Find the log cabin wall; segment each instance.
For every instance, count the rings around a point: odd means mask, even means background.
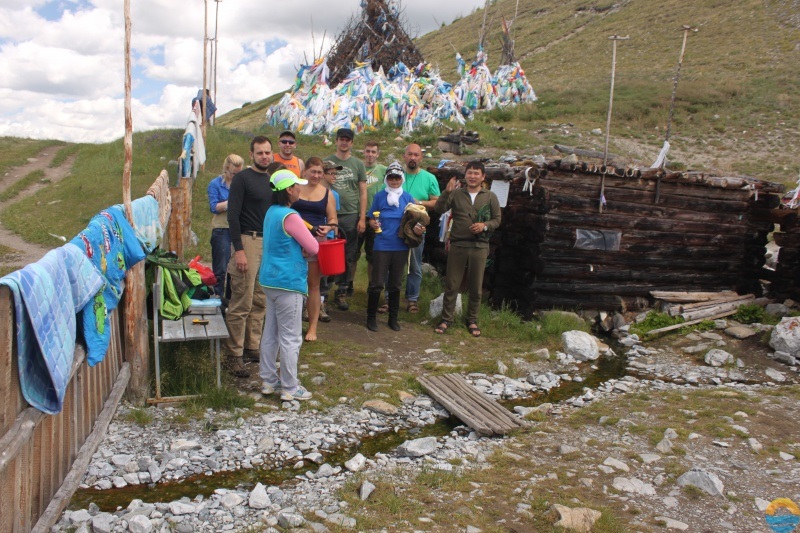
[[[800,220],[798,220],[800,209],[783,209],[773,211],[773,216],[779,226],[779,231],[774,232],[774,241],[780,248],[778,254],[776,267],[769,277],[771,282],[770,287],[770,294],[780,300],[791,299],[800,303]]]
[[[770,212],[779,205],[783,186],[750,178],[716,176],[709,173],[607,168],[586,163],[570,164],[557,161],[513,167],[502,164],[487,164],[487,187],[495,179],[512,180],[500,229],[492,237],[490,259],[484,283],[494,304],[507,303],[525,316],[538,309],[563,308],[575,309],[636,310],[651,306],[650,290],[705,291],[729,290],[760,294],[767,237],[774,227],[770,216],[750,216],[754,212]],[[446,263],[446,254],[438,239],[427,239],[427,258],[441,270]],[[463,177],[463,165],[450,163],[434,171],[443,189],[452,175]],[[428,234],[437,235],[438,221],[433,223]],[[605,201],[601,211],[601,191]]]

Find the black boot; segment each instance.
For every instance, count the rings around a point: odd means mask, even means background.
[[[387,293],[388,303],[388,326],[395,331],[399,331],[401,328],[398,321],[399,308],[400,304],[400,295],[399,291],[391,291]]]
[[[377,322],[377,310],[380,297],[380,290],[374,290],[370,289],[368,293],[367,318],[366,325],[370,331],[378,331]]]

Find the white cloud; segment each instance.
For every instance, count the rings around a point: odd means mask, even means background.
[[[121,137],[124,132],[123,100],[124,94],[124,16],[120,0],[0,0],[0,123],[0,135],[58,139],[81,142],[105,142]],[[328,47],[349,17],[360,9],[358,0],[334,3],[327,0],[299,0],[289,2],[242,0],[208,1],[208,36],[214,37],[216,10],[219,6],[217,69],[217,102],[219,114],[286,89],[292,84],[298,66],[313,56]],[[131,2],[133,83],[132,115],[135,131],[185,126],[191,100],[202,85],[204,19],[203,4],[190,5],[172,0],[137,0]],[[430,31],[439,24],[470,13],[483,0],[443,0],[433,4],[425,0],[405,0],[403,7],[410,33]]]

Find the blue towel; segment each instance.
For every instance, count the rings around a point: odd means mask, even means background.
[[[0,284],[8,285],[14,296],[17,344],[21,390],[24,397],[30,405],[48,414],[58,414],[61,410],[73,363],[76,335],[76,314],[103,286],[103,278],[79,248],[69,243],[62,247],[48,252],[39,262],[31,264],[0,279]]]
[[[159,216],[159,205],[157,200],[153,196],[146,195],[135,200],[131,204],[133,219],[133,226],[136,236],[140,243],[147,253],[152,252],[155,248],[159,246],[163,238],[164,230],[160,223]],[[111,209],[118,209],[124,214],[124,207],[121,203],[112,207]]]
[[[106,282],[102,292],[96,294],[91,304],[82,310],[82,328],[87,346],[87,359],[91,367],[104,359],[110,340],[110,313],[117,307],[124,289],[124,279],[126,271],[135,264],[144,259],[145,255],[133,229],[127,221],[121,209],[113,207],[93,217],[86,229],[70,241],[79,247],[100,272]]]

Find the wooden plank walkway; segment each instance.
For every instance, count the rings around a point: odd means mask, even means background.
[[[528,423],[496,403],[485,395],[480,393],[467,383],[460,374],[447,374],[438,376],[418,377],[419,382],[430,396],[477,433],[481,436],[489,436],[504,435],[514,430],[527,427]]]

